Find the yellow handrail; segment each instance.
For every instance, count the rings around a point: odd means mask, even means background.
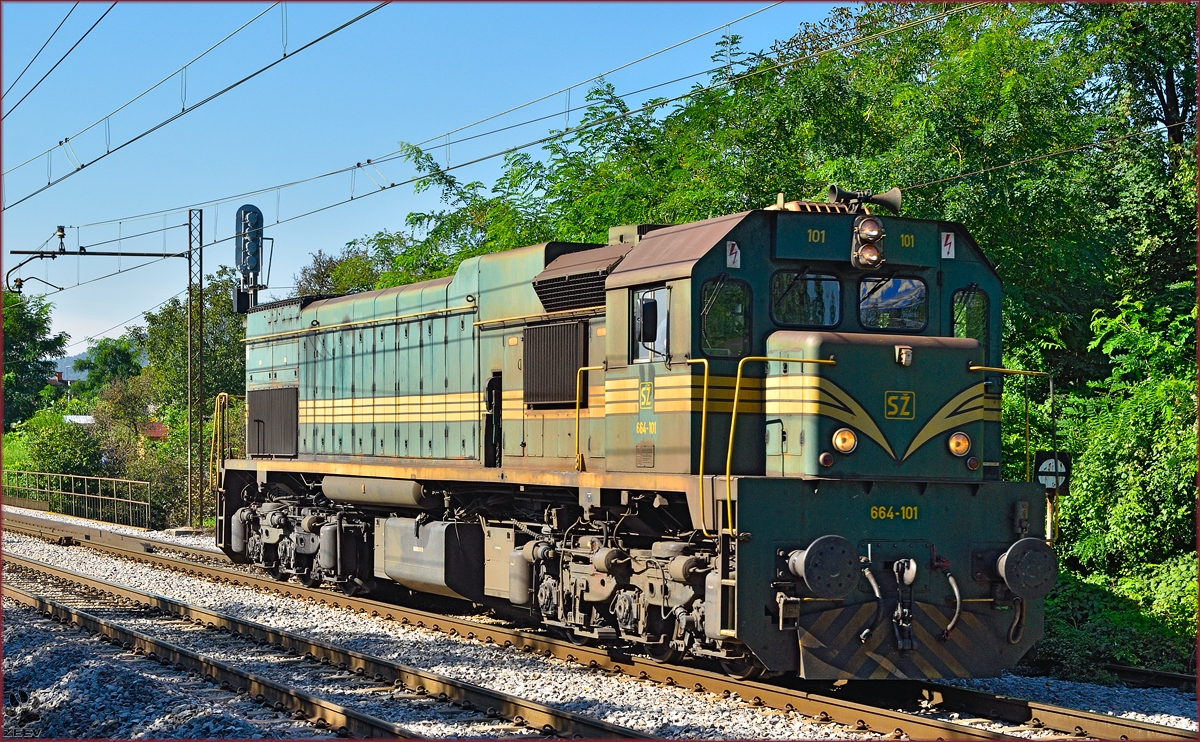
[[[584,459],[580,450],[580,422],[581,396],[582,374],[586,371],[605,370],[603,365],[580,367],[577,371],[575,421],[575,466],[576,470],[581,472],[585,470]]]
[[[701,530],[705,537],[711,537],[705,526],[704,483],[704,467],[706,443],[707,407],[710,368],[708,359],[687,359],[686,361],[689,365],[700,364],[704,365],[704,377],[702,403],[702,424],[699,460],[699,509],[701,517]]]
[[[1026,481],[1031,481],[1030,446],[1030,426],[1029,411],[1028,378],[1026,378],[1024,391],[1025,445],[1025,455]],[[1050,377],[1049,373],[1045,372],[972,365],[968,365],[968,371],[981,371],[1026,376],[1041,376]],[[1053,384],[1051,380],[1051,407],[1053,410]]]
[[[726,488],[727,532],[730,536],[736,535],[733,526],[733,522],[731,486],[731,477],[732,459],[741,382],[743,373],[744,364],[748,362],[774,362],[829,365],[837,365],[833,359],[812,359],[758,356],[747,356],[740,360],[737,369],[728,446],[726,470]]]
[[[1009,374],[1035,376],[1049,376],[1050,374],[1046,372],[1034,371],[983,366],[969,365],[968,368],[969,371],[983,371],[994,372],[1004,374]]]
[[[221,391],[217,396],[214,402],[213,429],[210,441],[209,466],[209,489],[215,492],[219,487],[220,468],[224,463],[227,444],[227,418],[229,394]]]

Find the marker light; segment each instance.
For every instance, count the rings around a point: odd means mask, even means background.
[[[857,261],[860,267],[871,269],[877,266],[882,262],[882,253],[874,244],[866,243],[860,246],[857,252]]]
[[[862,219],[857,228],[859,237],[865,242],[877,242],[883,235],[883,231],[882,224],[877,220],[872,218]]]
[[[842,428],[833,433],[832,444],[835,449],[844,454],[852,453],[856,449],[857,443],[857,438],[855,433],[848,428]]]
[[[948,447],[950,452],[956,456],[961,457],[967,454],[971,446],[970,438],[964,432],[955,432],[948,438]]]
[[[832,465],[834,462],[833,455],[826,451],[821,453],[818,458],[819,463],[823,466],[827,467]]]

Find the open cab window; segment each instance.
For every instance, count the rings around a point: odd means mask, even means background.
[[[669,320],[670,292],[666,287],[636,289],[631,292],[632,305],[630,313],[631,363],[659,362],[666,360],[669,350],[669,340],[668,336]]]

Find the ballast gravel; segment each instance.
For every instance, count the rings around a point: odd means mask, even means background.
[[[679,738],[781,738],[836,739],[861,737],[838,725],[816,723],[795,713],[750,707],[735,697],[727,699],[584,670],[553,658],[544,658],[392,622],[286,599],[161,571],[72,547],[64,547],[15,534],[3,533],[3,548],[33,558],[329,642],[581,713],[660,736]],[[1000,678],[948,681],[966,687],[1196,731],[1196,695],[1172,689],[1128,688],[1005,674]]]
[[[143,659],[78,630],[49,621],[5,598],[3,602],[3,629],[4,733],[4,737],[83,738],[294,738],[334,737],[332,733],[295,721],[230,692],[218,690],[187,674]]]
[[[1197,695],[1170,688],[1133,688],[1121,686],[1108,686],[1042,677],[1019,676],[1005,671],[1000,678],[956,679],[938,681],[960,687],[1021,698],[1035,699],[1040,702],[1122,717],[1160,725],[1197,731]]]
[[[16,554],[236,616],[412,666],[668,738],[741,739],[868,739],[873,735],[856,734],[839,725],[815,722],[795,713],[753,707],[739,699],[650,684],[635,679],[592,672],[559,660],[525,653],[512,648],[495,647],[394,622],[273,596],[154,569],[92,552],[83,547],[65,547],[11,533],[3,533],[3,550]]]
[[[162,531],[134,528],[49,512],[3,505],[3,513],[11,512],[15,515],[78,525],[83,524],[127,536],[161,542],[166,545],[173,544],[212,551],[216,554],[221,554],[214,544],[214,538],[209,535],[176,535]]]

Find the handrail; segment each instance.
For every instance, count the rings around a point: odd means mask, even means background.
[[[390,317],[365,319],[329,325],[315,325],[290,331],[244,338],[242,342],[251,342],[261,340],[270,340],[303,333],[316,333],[351,326],[363,326],[389,322],[394,322],[415,317],[457,313],[457,312],[478,311],[474,303],[452,307],[426,310]]]
[[[968,371],[983,371],[994,372],[1004,374],[1024,375],[1033,376],[1051,376],[1047,372],[1012,369],[997,367],[970,365],[968,367]]]
[[[730,536],[736,535],[733,526],[731,479],[732,459],[741,382],[743,373],[744,364],[748,362],[774,362],[829,365],[836,365],[836,361],[832,359],[811,359],[780,357],[756,356],[748,356],[741,359],[738,364],[732,408],[726,467],[726,488],[727,532]]]
[[[606,309],[605,305],[595,305],[595,306],[551,312],[476,321],[473,325],[479,327],[514,322],[532,320],[547,320],[560,317],[576,316],[582,319],[603,315]]]
[[[700,443],[699,464],[699,510],[701,517],[701,530],[705,537],[711,538],[711,534],[707,530],[705,526],[704,487],[704,466],[706,443],[707,411],[710,366],[707,358],[686,359],[686,363],[690,365],[697,364],[704,364],[704,377],[702,403],[702,426]]]
[[[225,454],[228,443],[228,430],[227,432],[229,394],[221,391],[214,400],[213,428],[210,440],[209,465],[209,487],[214,493],[219,489],[220,473],[224,466],[226,458]]]
[[[580,448],[580,422],[581,396],[582,374],[586,371],[605,370],[605,365],[596,365],[594,366],[586,366],[580,367],[577,371],[575,419],[575,466],[576,470],[581,472],[585,470],[584,460]]]

